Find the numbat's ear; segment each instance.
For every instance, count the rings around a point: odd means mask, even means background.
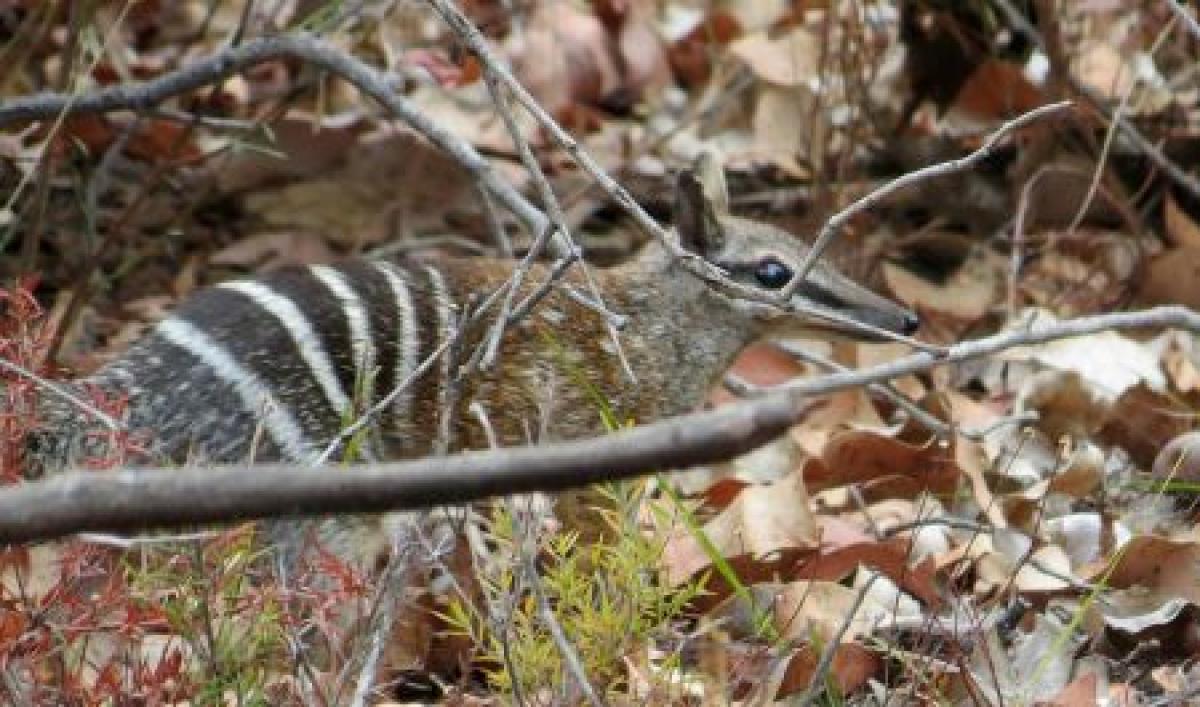
[[[676,230],[683,247],[702,256],[719,252],[725,246],[725,235],[717,213],[724,213],[728,202],[723,174],[719,166],[714,166],[715,160],[707,159],[707,153],[698,160],[695,169],[682,171],[677,179],[674,211]]]
[[[705,198],[718,217],[729,215],[729,197],[722,163],[711,150],[705,150],[695,159],[692,170],[701,184]]]

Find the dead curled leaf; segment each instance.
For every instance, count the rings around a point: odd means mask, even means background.
[[[1200,545],[1193,541],[1175,540],[1153,535],[1141,535],[1133,538],[1116,551],[1109,563],[1096,563],[1083,573],[1093,582],[1103,581],[1110,587],[1123,589],[1138,586],[1153,590],[1158,596],[1183,598],[1193,602],[1200,601]]]
[[[812,488],[824,488],[829,486],[865,482],[897,477],[904,482],[897,486],[893,483],[891,488],[912,494],[927,489],[939,493],[951,492],[960,478],[960,473],[949,450],[934,443],[919,445],[904,442],[879,433],[862,430],[849,430],[835,434],[829,441],[821,457],[822,465],[809,465],[805,470],[806,479]]]
[[[807,689],[811,683],[821,656],[821,650],[808,643],[781,656],[761,645],[738,642],[728,647],[731,696],[735,700],[748,700],[753,697],[759,700],[775,700],[799,693]],[[869,679],[878,675],[883,667],[882,658],[858,643],[840,643],[837,648],[828,675],[840,695],[851,695],[866,685]],[[770,674],[771,668],[780,664],[781,659],[787,663],[782,675],[773,676],[764,683],[764,676]]]

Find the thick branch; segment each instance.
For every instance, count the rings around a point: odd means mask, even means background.
[[[1173,327],[1200,333],[1200,315],[1184,307],[1164,307],[1138,312],[1100,315],[1061,322],[1035,331],[1010,331],[953,346],[944,357],[921,352],[877,367],[802,381],[753,401],[643,426],[601,438],[530,447],[477,452],[366,467],[316,467],[279,466],[74,473],[0,490],[0,543],[54,538],[86,530],[130,531],[160,527],[294,515],[400,510],[467,502],[495,496],[534,491],[552,491],[732,458],[782,433],[801,416],[805,397],[880,381],[989,355],[1005,349],[1114,329]]]
[[[281,465],[70,473],[0,490],[0,543],[54,538],[85,530],[129,531],[159,527],[282,516],[414,509],[465,502],[514,493],[562,490],[608,480],[627,478],[659,470],[730,458],[766,442],[786,430],[797,415],[795,396],[781,394],[747,405],[732,406],[631,429],[605,437],[538,446],[473,452],[394,463],[347,467],[333,465],[309,468]]]

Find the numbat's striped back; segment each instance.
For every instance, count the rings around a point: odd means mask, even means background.
[[[127,392],[131,402],[131,426],[153,432],[159,453],[176,458],[184,453],[212,460],[280,458],[300,461],[313,460],[347,423],[407,378],[438,346],[453,323],[455,305],[442,276],[434,265],[355,260],[336,265],[288,268],[257,279],[230,282],[196,293],[120,358],[88,381],[104,388]],[[406,444],[397,437],[414,426],[411,387],[397,396],[385,424],[377,426],[376,445],[367,445],[366,458],[397,455]]]

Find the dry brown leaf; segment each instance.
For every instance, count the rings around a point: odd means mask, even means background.
[[[1056,473],[1048,481],[1048,492],[1060,494],[1079,499],[1084,499],[1101,487],[1105,472],[1104,466],[1105,456],[1101,449],[1089,441],[1084,441],[1074,448]]]
[[[842,643],[837,646],[828,675],[839,695],[850,695],[864,687],[870,679],[879,675],[883,668],[883,661],[879,656],[862,645],[855,643]],[[806,690],[811,684],[817,668],[820,655],[812,646],[805,646],[794,654],[788,664],[787,671],[777,693],[777,697],[783,697]]]
[[[1137,385],[1125,391],[1113,404],[1109,416],[1097,434],[1097,441],[1124,449],[1142,469],[1149,469],[1168,442],[1189,431],[1195,423],[1195,413],[1188,407],[1170,396],[1155,392],[1144,385]]]
[[[726,694],[738,704],[772,703],[776,700],[806,690],[812,682],[822,651],[811,645],[801,646],[782,656],[764,646],[735,641],[726,648],[729,684]],[[869,679],[878,675],[883,666],[881,659],[871,651],[856,643],[842,643],[837,647],[828,675],[840,695],[851,695],[866,685]],[[771,674],[781,660],[786,661],[786,667],[782,675]]]
[[[825,447],[820,466],[810,466],[805,469],[806,478],[814,488],[853,483],[858,483],[896,477],[907,482],[895,488],[905,495],[913,495],[922,490],[944,493],[952,490],[959,480],[960,473],[949,450],[935,443],[916,445],[877,433],[863,430],[849,430],[834,434]],[[880,500],[880,494],[868,494],[868,500]]]
[[[1167,304],[1180,304],[1196,309],[1200,308],[1200,289],[1194,286],[1200,279],[1200,246],[1186,246],[1171,249],[1152,259],[1142,279],[1138,295],[1138,300],[1148,305]]]
[[[1014,404],[1015,413],[1035,412],[1038,419],[1032,424],[1052,441],[1057,441],[1065,437],[1076,440],[1089,438],[1103,423],[1109,414],[1111,400],[1075,370],[1047,369],[1028,377],[1022,384]]]
[[[912,553],[909,540],[899,537],[881,541],[865,533],[862,529],[840,518],[818,517],[821,538],[819,553],[801,556],[798,562],[785,576],[791,580],[811,580],[840,581],[863,565],[885,576],[904,591],[935,609],[943,602],[934,577],[935,564],[931,558],[911,565]]]
[[[975,120],[992,121],[1006,119],[1029,111],[1046,102],[1043,92],[1033,85],[1024,74],[1021,66],[999,59],[986,59],[974,70],[955,96],[952,110],[966,114]]]
[[[730,368],[730,372],[748,383],[759,386],[779,385],[801,375],[806,368],[793,357],[782,351],[778,347],[765,343],[758,343],[743,350]],[[723,387],[718,387],[710,397],[710,402],[717,404],[739,399]]]
[[[1107,586],[1121,589],[1140,586],[1154,590],[1161,596],[1183,598],[1193,602],[1200,601],[1200,578],[1196,575],[1200,564],[1200,543],[1185,541],[1174,541],[1160,536],[1144,535],[1135,537],[1115,552],[1112,569],[1105,564],[1091,567],[1089,572],[1091,581],[1105,581]]]
[[[1200,226],[1180,205],[1169,189],[1165,194],[1164,207],[1165,235],[1172,245],[1181,248],[1185,247],[1200,248]]]
[[[608,31],[599,18],[570,3],[553,2],[540,4],[529,19],[525,31],[511,34],[507,47],[516,74],[521,82],[547,111],[558,116],[576,103],[594,105],[621,86],[621,73]]]
[[[670,63],[675,75],[685,87],[696,87],[705,84],[709,79],[717,48],[725,46],[742,34],[741,25],[735,17],[720,9],[714,9],[693,27],[671,43],[668,51]]]
[[[257,192],[246,196],[246,208],[272,229],[316,232],[354,251],[390,236],[442,225],[445,214],[460,204],[473,203],[475,193],[465,171],[447,156],[407,130],[384,129],[361,139],[347,157],[342,169],[323,178],[298,182],[274,191]]]
[[[284,116],[269,124],[270,132],[269,155],[259,150],[243,149],[234,151],[220,162],[220,168],[214,173],[218,190],[225,193],[245,191],[283,180],[316,178],[336,168],[343,163],[352,148],[369,127],[366,117],[358,113],[339,116],[335,118],[311,115],[294,108]]]

